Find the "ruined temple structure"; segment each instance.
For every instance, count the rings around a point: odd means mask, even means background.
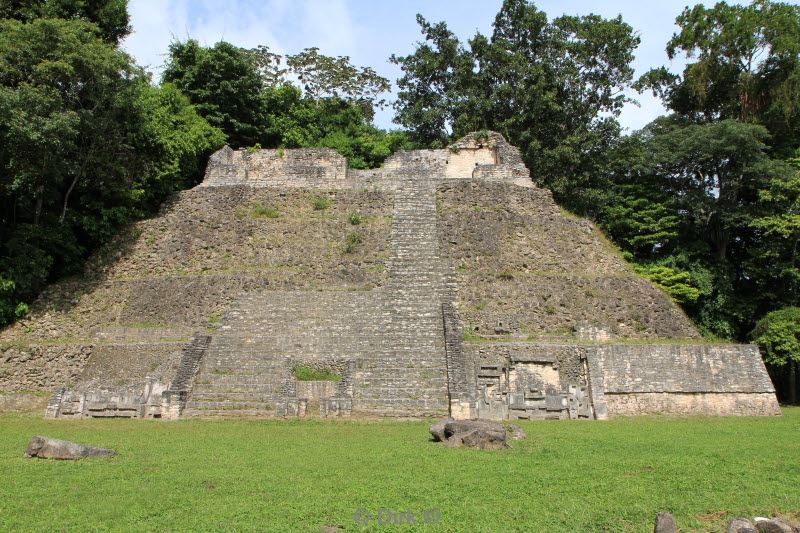
[[[592,419],[651,413],[730,415],[779,415],[773,388],[755,346],[706,343],[670,297],[632,270],[592,224],[560,210],[548,191],[535,187],[517,151],[497,133],[479,132],[468,135],[447,149],[397,152],[378,170],[351,170],[335,151],[324,149],[236,151],[226,147],[212,155],[202,184],[174,196],[157,217],[137,223],[108,250],[92,258],[84,276],[52,285],[37,302],[31,316],[0,333],[0,401],[8,408],[40,402],[48,417],[113,417],[172,418],[200,416],[443,416],[498,419]]]

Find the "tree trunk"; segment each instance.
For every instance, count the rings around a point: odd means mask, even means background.
[[[37,189],[36,200],[34,212],[34,226],[38,226],[43,206],[44,185],[40,185]]]
[[[789,361],[789,392],[788,403],[793,405],[797,405],[798,401],[797,378],[797,367],[800,366],[800,363],[793,361]]]
[[[69,197],[75,186],[78,180],[79,176],[80,175],[76,175],[70,185],[64,196],[62,212],[60,218],[59,223],[63,225],[68,204]]]

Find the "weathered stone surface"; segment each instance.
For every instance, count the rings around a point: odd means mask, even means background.
[[[795,529],[784,520],[779,517],[768,519],[761,517],[757,517],[755,520],[755,526],[758,532],[763,533],[795,533]]]
[[[677,527],[673,516],[668,512],[659,512],[656,517],[654,527],[654,533],[677,533]]]
[[[727,522],[725,533],[756,533],[756,530],[753,524],[748,520],[744,518],[733,518]]]
[[[99,458],[105,458],[115,456],[116,452],[109,449],[94,447],[42,436],[35,436],[30,439],[24,453],[25,457],[30,458],[59,459],[57,460],[75,460],[92,457]]]
[[[482,449],[500,449],[509,447],[507,443],[507,433],[505,427],[501,424],[496,422],[483,420],[457,420],[447,419],[439,422],[431,426],[429,430],[435,441],[445,443],[451,447],[470,447]]]
[[[508,432],[512,439],[517,440],[521,440],[527,437],[527,433],[518,426],[514,424],[509,424],[506,428]]]

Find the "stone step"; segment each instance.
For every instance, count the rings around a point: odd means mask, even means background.
[[[193,398],[198,398],[204,395],[217,395],[221,393],[230,394],[272,394],[276,388],[273,384],[250,384],[246,383],[242,384],[230,383],[211,383],[207,384],[196,384],[192,392]]]
[[[192,400],[187,403],[187,410],[199,411],[206,410],[226,410],[230,411],[239,410],[253,410],[274,411],[275,406],[275,402],[257,401],[196,401]]]
[[[274,409],[186,409],[181,416],[191,418],[237,418],[241,417],[264,418],[272,418],[276,414]]]
[[[272,391],[265,392],[251,391],[212,391],[208,392],[192,392],[192,401],[194,405],[221,402],[239,402],[268,401],[273,400],[274,396]]]

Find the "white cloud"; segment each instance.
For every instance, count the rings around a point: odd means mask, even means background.
[[[356,32],[349,9],[345,0],[309,0],[303,3],[303,16],[301,30],[302,39],[304,48],[314,46],[319,47],[321,51],[327,55],[343,55],[352,56],[356,48]]]
[[[206,45],[212,45],[222,39],[243,47],[254,47],[260,44],[266,44],[279,53],[283,48],[269,25],[279,26],[291,4],[284,0],[261,2],[250,0],[231,3],[214,0],[130,0],[129,7],[133,32],[123,43],[123,48],[134,56],[139,63],[158,76],[166,59],[168,46],[174,39],[183,40],[191,37]]]

